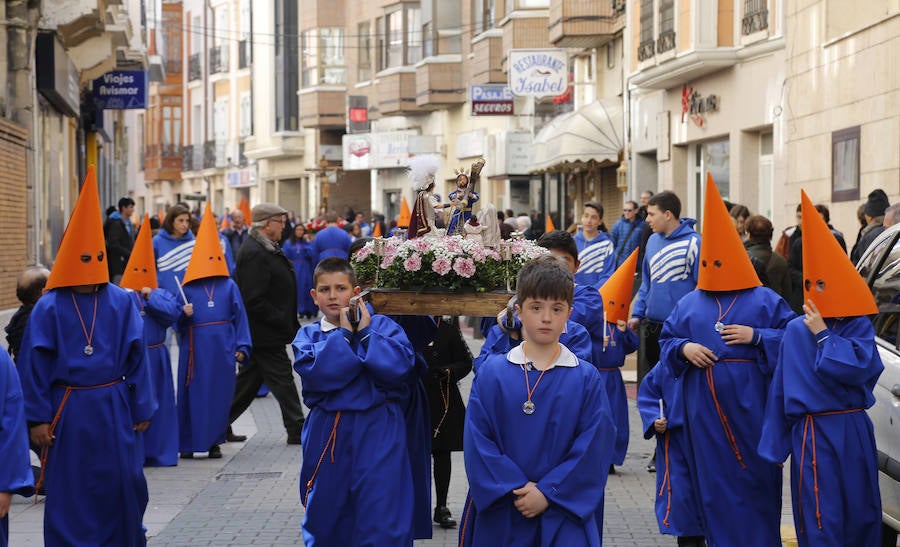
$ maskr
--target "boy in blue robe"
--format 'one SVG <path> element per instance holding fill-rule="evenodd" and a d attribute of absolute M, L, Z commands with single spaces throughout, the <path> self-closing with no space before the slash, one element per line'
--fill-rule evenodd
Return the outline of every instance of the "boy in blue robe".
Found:
<path fill-rule="evenodd" d="M 468 405 L 464 438 L 465 461 L 471 496 L 477 515 L 460 529 L 461 543 L 476 545 L 600 545 L 600 532 L 595 515 L 604 492 L 614 439 L 614 427 L 599 375 L 592 365 L 578 358 L 558 342 L 569 315 L 573 296 L 572 275 L 553 257 L 542 257 L 524 265 L 517 278 L 517 311 L 521 321 L 525 341 L 507 354 L 489 357 L 476 375 Z"/>
<path fill-rule="evenodd" d="M 802 211 L 803 265 L 805 314 L 788 323 L 769 393 L 759 453 L 771 462 L 782 462 L 791 454 L 791 487 L 794 523 L 800 546 L 842 546 L 881 545 L 882 515 L 878 479 L 878 457 L 872 423 L 865 410 L 874 404 L 873 389 L 883 368 L 876 346 L 872 323 L 865 315 L 878 313 L 878 308 L 864 280 L 856 270 L 804 192 L 801 203 Z"/>
<path fill-rule="evenodd" d="M 8 516 L 11 494 L 18 494 L 26 497 L 33 494 L 34 479 L 29 460 L 29 447 L 23 400 L 23 395 L 17 372 L 9 355 L 4 351 L 0 351 L 0 460 L 4 463 L 0 468 L 0 547 L 8 546 L 9 530 L 9 521 Z"/>
<path fill-rule="evenodd" d="M 656 486 L 655 509 L 660 533 L 677 536 L 679 547 L 705 547 L 704 534 L 698 501 L 695 494 L 688 463 L 687 452 L 690 448 L 685 437 L 682 392 L 669 367 L 664 363 L 657 363 L 646 375 L 638 390 L 637 405 L 644 429 L 644 438 L 649 439 L 655 436 L 657 440 L 656 457 Z"/>
<path fill-rule="evenodd" d="M 248 322 L 242 299 L 237 286 L 229 276 L 212 215 L 207 204 L 207 211 L 201 223 L 188 268 L 185 272 L 183 291 L 187 303 L 184 307 L 184 314 L 177 324 L 179 344 L 178 391 L 179 452 L 182 458 L 191 459 L 194 452 L 207 452 L 209 458 L 222 458 L 220 444 L 225 442 L 230 406 L 236 384 L 234 362 L 241 362 L 249 357 L 252 346 Z"/>
<path fill-rule="evenodd" d="M 698 287 L 680 300 L 663 326 L 660 339 L 661 361 L 668 363 L 683 389 L 685 430 L 690 448 L 687 456 L 700 503 L 707 539 L 710 545 L 770 546 L 780 544 L 781 492 L 781 468 L 761 458 L 756 451 L 762 429 L 762 414 L 784 327 L 794 316 L 786 302 L 772 290 L 762 287 L 714 184 L 710 178 L 707 185 Z"/>
<path fill-rule="evenodd" d="M 407 441 L 407 425 L 403 407 L 410 397 L 410 375 L 414 366 L 414 348 L 400 326 L 383 315 L 372 315 L 364 305 L 359 307 L 359 324 L 351 324 L 348 305 L 351 297 L 360 292 L 353 269 L 346 260 L 333 257 L 321 261 L 315 270 L 312 296 L 324 317 L 300 329 L 293 343 L 294 367 L 302 379 L 303 400 L 310 409 L 302 433 L 303 458 L 300 474 L 300 500 L 307 509 L 301 526 L 305 545 L 413 545 L 414 492 Z"/>
<path fill-rule="evenodd" d="M 137 432 L 145 431 L 156 408 L 139 313 L 126 292 L 109 282 L 95 174 L 91 166 L 59 249 L 43 298 L 38 301 L 27 325 L 18 362 L 24 392 L 26 415 L 32 441 L 42 447 L 42 478 L 49 485 L 44 514 L 44 540 L 47 545 L 69 544 L 74 541 L 89 545 L 143 546 L 146 541 L 141 521 L 149 496 L 142 467 L 143 455 Z"/>
<path fill-rule="evenodd" d="M 598 230 L 603 222 L 604 208 L 599 202 L 589 202 L 584 205 L 582 217 L 582 229 L 573 237 L 578 253 L 577 260 L 578 264 L 574 282 L 581 285 L 586 285 L 598 288 L 603 285 L 616 269 L 616 261 L 614 253 L 614 244 L 606 232 Z"/>

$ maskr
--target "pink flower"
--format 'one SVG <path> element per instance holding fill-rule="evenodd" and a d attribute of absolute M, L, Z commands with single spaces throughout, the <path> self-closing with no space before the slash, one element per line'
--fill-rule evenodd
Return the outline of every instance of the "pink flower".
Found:
<path fill-rule="evenodd" d="M 481 263 L 485 262 L 485 261 L 488 256 L 487 249 L 480 247 L 474 247 L 471 252 L 472 257 L 476 262 Z"/>
<path fill-rule="evenodd" d="M 439 275 L 444 276 L 451 270 L 451 264 L 450 260 L 444 258 L 440 258 L 435 260 L 432 264 L 432 270 Z"/>
<path fill-rule="evenodd" d="M 403 265 L 406 270 L 412 272 L 419 271 L 421 267 L 422 263 L 421 259 L 421 255 L 417 253 L 413 253 L 404 261 Z"/>
<path fill-rule="evenodd" d="M 474 261 L 470 258 L 457 258 L 453 264 L 453 268 L 456 273 L 462 277 L 467 278 L 471 278 L 475 273 L 476 268 Z"/>
<path fill-rule="evenodd" d="M 421 252 L 427 252 L 432 249 L 429 243 L 426 238 L 417 238 L 413 240 L 413 247 L 416 251 Z"/>
<path fill-rule="evenodd" d="M 462 245 L 458 239 L 451 238 L 445 243 L 445 247 L 448 252 L 456 254 L 462 253 L 463 251 Z"/>
<path fill-rule="evenodd" d="M 373 253 L 373 248 L 367 245 L 357 251 L 354 256 L 355 261 L 360 262 L 364 260 Z"/>
<path fill-rule="evenodd" d="M 383 259 L 380 265 L 381 269 L 386 269 L 390 268 L 394 261 L 395 253 L 386 254 Z"/>

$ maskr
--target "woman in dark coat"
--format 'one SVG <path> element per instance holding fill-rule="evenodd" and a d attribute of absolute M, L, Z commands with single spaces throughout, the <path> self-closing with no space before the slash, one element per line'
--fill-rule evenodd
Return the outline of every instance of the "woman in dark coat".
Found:
<path fill-rule="evenodd" d="M 451 471 L 451 452 L 463 450 L 463 430 L 465 418 L 465 408 L 457 383 L 472 370 L 472 355 L 462 336 L 457 317 L 437 317 L 438 330 L 434 343 L 425 348 L 424 355 L 429 367 L 429 373 L 426 379 L 425 385 L 429 400 L 432 428 L 432 451 L 435 487 L 436 487 L 436 504 L 433 520 L 443 528 L 454 528 L 457 523 L 453 518 L 447 506 L 447 500 Z"/>

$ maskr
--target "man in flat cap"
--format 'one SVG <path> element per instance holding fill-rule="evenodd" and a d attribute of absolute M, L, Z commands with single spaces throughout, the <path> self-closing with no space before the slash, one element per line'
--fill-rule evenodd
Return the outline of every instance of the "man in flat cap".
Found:
<path fill-rule="evenodd" d="M 298 392 L 294 383 L 292 366 L 286 351 L 286 345 L 291 343 L 299 327 L 296 305 L 297 301 L 295 276 L 291 263 L 282 251 L 279 242 L 288 211 L 276 204 L 262 203 L 252 208 L 252 223 L 249 236 L 240 247 L 236 259 L 235 277 L 242 296 L 249 323 L 254 351 L 248 364 L 242 364 L 239 370 L 228 423 L 233 423 L 250 405 L 264 381 L 279 403 L 287 436 L 287 444 L 300 444 L 300 434 L 304 419 Z M 235 435 L 229 426 L 227 441 L 242 441 L 247 438 L 242 435 Z"/>

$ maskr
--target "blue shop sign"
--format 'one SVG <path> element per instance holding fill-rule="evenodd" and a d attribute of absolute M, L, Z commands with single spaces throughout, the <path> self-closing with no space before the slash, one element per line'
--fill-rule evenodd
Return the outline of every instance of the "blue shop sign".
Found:
<path fill-rule="evenodd" d="M 147 108 L 147 87 L 148 75 L 146 71 L 111 71 L 94 80 L 92 94 L 95 105 L 99 109 L 113 110 L 134 109 L 142 109 Z"/>
<path fill-rule="evenodd" d="M 508 85 L 502 84 L 488 84 L 484 85 L 473 85 L 470 87 L 471 109 L 471 115 L 475 116 L 492 115 L 510 115 L 514 114 L 514 96 Z"/>

